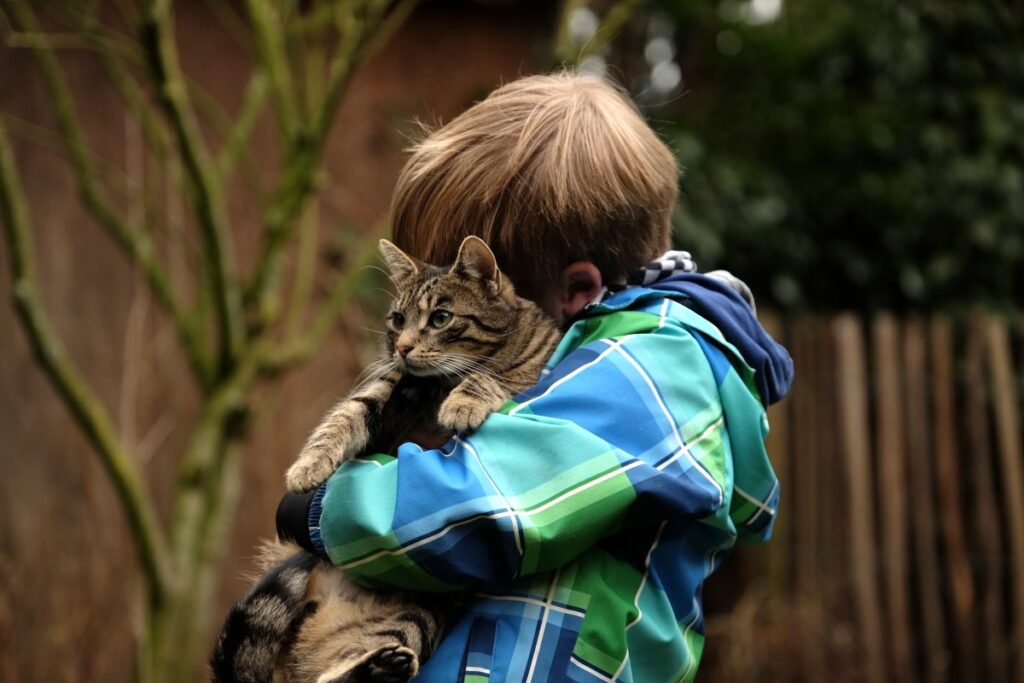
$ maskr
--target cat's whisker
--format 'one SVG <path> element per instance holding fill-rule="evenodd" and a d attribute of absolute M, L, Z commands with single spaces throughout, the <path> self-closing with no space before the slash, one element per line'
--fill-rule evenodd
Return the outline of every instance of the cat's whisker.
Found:
<path fill-rule="evenodd" d="M 495 362 L 495 359 L 491 357 L 478 356 L 467 354 L 461 354 L 454 352 L 449 352 L 444 355 L 451 357 L 468 360 L 485 364 Z"/>
<path fill-rule="evenodd" d="M 394 362 L 389 358 L 376 361 L 366 366 L 355 379 L 352 391 L 355 391 L 373 381 L 379 379 L 395 369 Z"/>
<path fill-rule="evenodd" d="M 467 362 L 456 359 L 449 359 L 449 363 L 453 366 L 458 367 L 463 370 L 469 372 L 478 372 L 482 374 L 498 378 L 499 375 L 487 369 L 472 363 Z"/>
<path fill-rule="evenodd" d="M 391 273 L 389 269 L 383 269 L 378 266 L 369 265 L 366 267 L 371 267 L 376 268 L 385 274 L 385 275 L 398 289 L 399 284 L 395 276 Z M 383 257 L 379 254 L 377 254 L 377 258 L 387 267 L 387 263 Z"/>
<path fill-rule="evenodd" d="M 441 356 L 432 360 L 431 362 L 434 367 L 445 373 L 449 373 L 454 374 L 463 373 L 465 369 L 445 357 Z M 460 377 L 464 375 L 459 374 Z"/>
<path fill-rule="evenodd" d="M 369 269 L 378 271 L 394 283 L 393 277 L 390 272 L 379 266 L 371 264 L 366 265 L 362 266 L 358 269 L 360 270 Z"/>
<path fill-rule="evenodd" d="M 442 366 L 438 366 L 447 376 L 453 376 L 458 377 L 460 381 L 464 381 L 469 375 L 467 371 L 460 369 L 456 367 Z"/>
<path fill-rule="evenodd" d="M 486 367 L 482 363 L 467 357 L 460 357 L 452 354 L 449 358 L 452 363 L 456 363 L 463 369 L 485 375 L 501 383 L 505 383 L 505 378 L 496 372 Z"/>
<path fill-rule="evenodd" d="M 453 355 L 447 355 L 441 357 L 436 365 L 451 373 L 456 375 L 462 379 L 466 379 L 473 374 L 480 374 L 488 377 L 501 387 L 512 392 L 513 390 L 510 383 L 507 379 L 492 371 L 481 367 L 475 367 L 471 362 L 467 364 L 467 359 L 458 357 Z"/>
<path fill-rule="evenodd" d="M 466 376 L 473 370 L 457 359 L 449 357 L 445 355 L 441 355 L 436 360 L 436 366 L 449 371 L 456 372 L 462 377 Z"/>

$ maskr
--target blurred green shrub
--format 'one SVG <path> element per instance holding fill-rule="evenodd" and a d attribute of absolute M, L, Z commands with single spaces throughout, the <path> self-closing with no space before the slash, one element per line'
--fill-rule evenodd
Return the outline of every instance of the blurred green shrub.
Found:
<path fill-rule="evenodd" d="M 786 2 L 663 2 L 651 21 L 674 26 L 675 59 L 683 68 L 682 96 L 647 108 L 652 120 L 677 151 L 685 171 L 676 223 L 677 242 L 692 249 L 703 267 L 727 267 L 749 280 L 760 300 L 781 307 L 840 308 L 949 308 L 980 300 L 1001 307 L 1019 307 L 1024 283 L 1024 38 L 1021 9 L 997 1 L 945 2 L 934 0 L 806 0 Z M 769 18 L 751 11 L 768 7 Z"/>

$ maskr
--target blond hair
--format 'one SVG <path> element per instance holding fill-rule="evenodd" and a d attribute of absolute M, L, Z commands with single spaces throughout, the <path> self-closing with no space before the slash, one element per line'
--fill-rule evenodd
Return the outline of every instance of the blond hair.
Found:
<path fill-rule="evenodd" d="M 607 282 L 659 255 L 668 246 L 670 217 L 677 195 L 678 169 L 674 155 L 656 136 L 624 93 L 603 80 L 567 73 L 526 77 L 505 85 L 415 145 L 396 185 L 392 208 L 394 240 L 402 249 L 429 263 L 451 263 L 464 236 L 477 235 L 490 244 L 501 266 L 525 296 L 536 296 L 553 283 L 566 265 L 576 261 L 593 261 Z"/>

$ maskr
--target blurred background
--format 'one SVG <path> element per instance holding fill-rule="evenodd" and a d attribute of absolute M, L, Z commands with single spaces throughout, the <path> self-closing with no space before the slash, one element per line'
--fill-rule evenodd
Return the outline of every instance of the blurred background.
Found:
<path fill-rule="evenodd" d="M 0 681 L 202 681 L 202 665 L 227 606 L 245 591 L 257 541 L 271 534 L 284 471 L 309 431 L 374 355 L 384 284 L 371 265 L 395 179 L 418 123 L 444 123 L 504 81 L 566 65 L 622 82 L 685 169 L 674 227 L 677 246 L 690 250 L 703 269 L 726 267 L 752 285 L 763 322 L 793 353 L 798 377 L 789 399 L 771 409 L 770 450 L 784 488 L 776 536 L 767 546 L 740 549 L 706 587 L 708 643 L 698 681 L 1023 681 L 1024 673 L 1024 458 L 1020 412 L 1024 390 L 1024 4 L 1017 0 L 596 0 L 536 1 L 376 0 L 115 0 L 79 2 L 0 0 L 0 300 Z"/>

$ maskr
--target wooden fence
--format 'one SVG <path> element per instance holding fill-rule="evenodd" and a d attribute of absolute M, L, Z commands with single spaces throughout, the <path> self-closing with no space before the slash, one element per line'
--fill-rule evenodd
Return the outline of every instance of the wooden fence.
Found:
<path fill-rule="evenodd" d="M 1024 468 L 1020 416 L 1024 338 L 1020 325 L 998 316 L 978 312 L 961 318 L 878 315 L 869 320 L 850 315 L 781 320 L 767 315 L 766 326 L 792 350 L 797 378 L 789 399 L 771 409 L 769 449 L 782 484 L 780 515 L 773 541 L 762 547 L 742 549 L 708 585 L 708 648 L 702 681 L 1024 681 Z"/>

